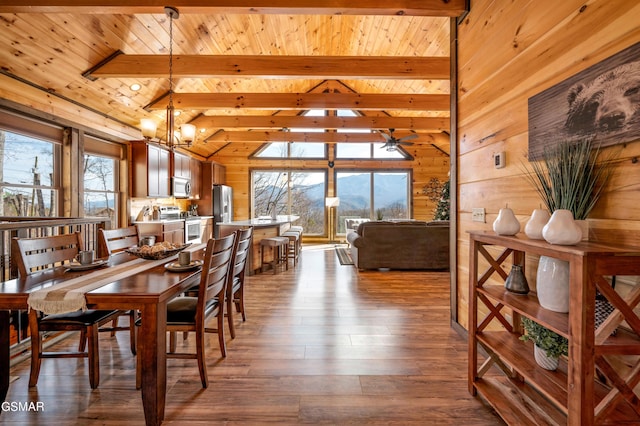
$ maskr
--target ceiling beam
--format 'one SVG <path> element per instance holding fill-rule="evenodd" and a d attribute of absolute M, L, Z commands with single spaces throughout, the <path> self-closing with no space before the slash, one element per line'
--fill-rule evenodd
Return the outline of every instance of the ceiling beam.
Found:
<path fill-rule="evenodd" d="M 368 0 L 336 0 L 329 2 L 320 2 L 316 0 L 171 0 L 171 5 L 186 14 L 289 14 L 362 15 L 372 15 L 439 16 L 458 17 L 467 11 L 467 0 L 389 0 L 382 2 L 372 2 Z M 100 14 L 162 14 L 167 2 L 162 0 L 21 0 L 3 0 L 0 6 L 0 13 L 77 13 Z"/>
<path fill-rule="evenodd" d="M 385 142 L 384 137 L 378 133 L 349 133 L 327 132 L 299 132 L 277 131 L 219 131 L 214 134 L 206 138 L 207 142 L 252 142 L 258 143 L 273 142 L 306 142 L 329 143 L 347 142 L 350 143 L 369 143 L 376 142 L 381 143 Z M 403 134 L 394 134 L 395 138 L 400 138 L 408 133 Z M 420 138 L 410 140 L 413 143 L 420 143 Z M 428 137 L 428 135 L 423 136 Z"/>
<path fill-rule="evenodd" d="M 211 116 L 201 115 L 190 122 L 200 128 L 216 128 L 227 129 L 234 128 L 255 129 L 314 128 L 329 129 L 387 129 L 392 128 L 402 130 L 415 130 L 438 133 L 444 131 L 449 131 L 450 119 L 445 117 L 408 117 L 374 116 L 343 117 L 331 116 L 285 116 L 281 115 L 273 116 Z"/>
<path fill-rule="evenodd" d="M 173 93 L 173 101 L 176 109 L 187 110 L 234 109 L 287 110 L 328 109 L 377 110 L 413 110 L 436 111 L 450 111 L 450 96 L 441 94 L 371 94 L 349 93 Z M 166 95 L 146 106 L 145 109 L 152 110 L 166 109 L 169 97 Z"/>
<path fill-rule="evenodd" d="M 393 57 L 305 56 L 286 56 L 238 55 L 226 56 L 204 55 L 173 55 L 173 76 L 178 77 L 205 78 L 210 77 L 261 78 L 303 78 L 326 79 L 416 79 L 449 80 L 450 76 L 449 57 Z M 169 55 L 130 55 L 120 54 L 115 55 L 84 74 L 88 78 L 169 78 Z"/>

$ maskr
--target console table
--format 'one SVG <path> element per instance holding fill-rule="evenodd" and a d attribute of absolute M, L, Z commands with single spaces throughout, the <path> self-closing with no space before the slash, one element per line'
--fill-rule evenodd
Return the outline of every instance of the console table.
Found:
<path fill-rule="evenodd" d="M 640 275 L 640 249 L 585 242 L 572 246 L 551 245 L 541 240 L 531 240 L 524 236 L 499 236 L 489 231 L 470 231 L 468 384 L 471 395 L 481 394 L 508 424 L 565 424 L 579 426 L 640 422 L 640 398 L 632 390 L 640 381 L 640 320 L 633 310 L 640 301 L 640 286 L 636 287 L 623 298 L 611 286 L 606 276 Z M 513 264 L 525 265 L 525 255 L 544 255 L 570 262 L 570 301 L 568 314 L 553 312 L 541 307 L 534 292 L 524 296 L 509 292 L 501 285 L 488 285 L 489 277 L 496 275 L 501 282 L 509 275 L 501 265 L 511 257 Z M 521 316 L 527 317 L 569 339 L 569 355 L 557 371 L 545 371 L 534 362 L 532 343 L 518 340 L 522 333 Z M 604 323 L 594 331 L 594 312 L 596 289 L 616 308 Z M 608 358 L 613 355 L 638 355 L 629 371 L 620 372 Z M 596 380 L 596 367 L 609 384 Z M 498 366 L 498 374 L 488 374 L 492 366 Z M 479 320 L 479 307 L 487 315 Z M 479 271 L 480 265 L 489 265 L 485 271 Z M 625 320 L 627 327 L 618 327 Z M 480 366 L 479 357 L 485 359 Z"/>

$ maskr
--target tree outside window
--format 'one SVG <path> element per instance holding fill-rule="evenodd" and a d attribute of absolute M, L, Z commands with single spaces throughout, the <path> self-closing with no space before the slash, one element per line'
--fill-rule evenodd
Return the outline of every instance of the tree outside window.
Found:
<path fill-rule="evenodd" d="M 113 227 L 117 227 L 117 214 L 116 169 L 116 160 L 111 158 L 88 154 L 84 156 L 84 207 L 85 217 L 102 217 L 109 218 Z"/>

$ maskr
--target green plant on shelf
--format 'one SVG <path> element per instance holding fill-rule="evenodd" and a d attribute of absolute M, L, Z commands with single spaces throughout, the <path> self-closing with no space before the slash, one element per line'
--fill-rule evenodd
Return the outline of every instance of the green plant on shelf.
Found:
<path fill-rule="evenodd" d="M 539 347 L 544 350 L 547 355 L 552 358 L 558 358 L 563 355 L 568 355 L 568 340 L 564 337 L 552 331 L 532 320 L 528 318 L 523 317 L 521 322 L 526 333 L 519 338 L 524 341 L 530 340 L 536 344 Z"/>

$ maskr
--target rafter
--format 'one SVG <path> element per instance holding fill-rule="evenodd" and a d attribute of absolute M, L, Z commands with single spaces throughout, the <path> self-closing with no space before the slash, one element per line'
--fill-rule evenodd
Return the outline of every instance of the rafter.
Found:
<path fill-rule="evenodd" d="M 294 110 L 319 109 L 388 110 L 413 110 L 436 111 L 448 111 L 450 107 L 450 95 L 432 94 L 425 95 L 411 94 L 368 94 L 346 93 L 175 93 L 172 98 L 176 109 L 189 110 L 230 109 Z M 144 108 L 150 110 L 157 110 L 166 108 L 168 101 L 167 95 Z"/>
<path fill-rule="evenodd" d="M 431 117 L 402 117 L 380 116 L 341 117 L 331 116 L 284 116 L 280 115 L 274 116 L 207 116 L 203 115 L 190 122 L 199 127 L 228 129 L 233 128 L 256 129 L 311 128 L 334 129 L 385 129 L 392 128 L 400 130 L 419 130 L 425 132 L 436 132 L 449 131 L 449 118 Z"/>
<path fill-rule="evenodd" d="M 449 57 L 375 57 L 323 56 L 286 56 L 238 55 L 226 56 L 204 55 L 174 55 L 173 76 L 180 77 L 205 78 L 210 77 L 261 78 L 372 79 L 415 79 L 448 80 L 450 76 Z M 84 74 L 87 78 L 168 78 L 169 55 L 131 55 L 119 54 L 109 58 Z"/>
<path fill-rule="evenodd" d="M 171 5 L 180 9 L 181 13 L 232 14 L 280 14 L 377 15 L 436 16 L 458 17 L 467 10 L 467 0 L 390 0 L 376 4 L 368 0 L 338 0 L 324 3 L 310 0 L 195 0 L 172 0 Z M 163 0 L 30 0 L 3 0 L 0 6 L 0 13 L 67 13 L 71 11 L 77 13 L 106 14 L 124 14 L 161 13 L 167 2 Z"/>
<path fill-rule="evenodd" d="M 349 133 L 327 132 L 299 132 L 277 131 L 219 131 L 205 139 L 208 142 L 253 142 L 257 143 L 274 142 L 307 142 L 330 143 L 346 142 L 351 143 L 368 143 L 377 142 L 382 143 L 386 140 L 378 133 Z M 420 138 L 410 141 L 416 143 L 420 143 Z M 431 141 L 428 135 L 422 135 L 426 138 L 429 138 L 429 144 Z M 396 133 L 396 137 L 401 137 L 402 135 Z"/>

